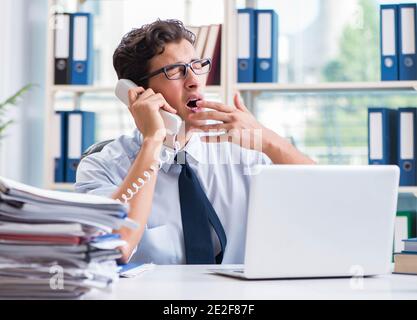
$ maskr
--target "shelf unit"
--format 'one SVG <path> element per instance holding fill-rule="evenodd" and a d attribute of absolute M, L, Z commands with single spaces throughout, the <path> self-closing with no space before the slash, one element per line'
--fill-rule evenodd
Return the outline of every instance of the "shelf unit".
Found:
<path fill-rule="evenodd" d="M 236 7 L 236 0 L 223 0 L 224 19 L 222 27 L 221 76 L 221 86 L 208 86 L 204 92 L 217 94 L 223 101 L 229 104 L 233 104 L 233 96 L 236 91 L 240 91 L 248 107 L 253 106 L 254 97 L 264 92 L 272 92 L 285 94 L 300 93 L 329 93 L 362 92 L 417 92 L 417 81 L 373 82 L 344 82 L 309 84 L 253 83 L 237 83 L 237 49 L 236 24 L 237 18 Z M 54 112 L 54 104 L 56 93 L 65 92 L 73 94 L 75 109 L 85 93 L 114 93 L 114 86 L 100 86 L 58 85 L 54 85 L 53 54 L 53 30 L 50 24 L 47 33 L 47 63 L 45 92 L 46 96 L 45 119 L 45 127 L 44 131 L 45 141 L 49 141 L 52 119 Z M 50 189 L 65 190 L 69 191 L 73 190 L 72 184 L 64 183 L 54 183 L 53 170 L 54 163 L 52 158 L 50 144 L 46 142 L 44 158 L 44 187 Z M 53 21 L 54 9 L 58 3 L 65 0 L 48 0 L 49 21 Z M 400 192 L 411 192 L 417 195 L 417 187 L 413 188 L 400 188 Z M 256 0 L 246 0 L 246 7 L 256 7 Z M 78 9 L 86 0 L 76 0 Z M 192 0 L 186 0 L 187 5 Z"/>
<path fill-rule="evenodd" d="M 400 193 L 413 193 L 417 198 L 417 186 L 415 187 L 400 187 L 399 190 Z"/>
<path fill-rule="evenodd" d="M 116 87 L 112 86 L 100 86 L 88 85 L 84 86 L 80 85 L 53 85 L 52 90 L 54 92 L 69 92 L 77 94 L 94 93 L 113 93 Z M 222 86 L 218 85 L 220 86 L 207 86 L 205 90 L 205 92 L 209 93 L 213 93 L 222 94 Z"/>
<path fill-rule="evenodd" d="M 54 54 L 53 50 L 54 46 L 54 32 L 52 24 L 50 24 L 47 33 L 47 62 L 45 94 L 46 98 L 45 115 L 44 141 L 48 141 L 51 135 L 52 123 L 54 112 L 54 104 L 57 93 L 64 92 L 72 94 L 73 98 L 74 110 L 78 107 L 84 94 L 93 93 L 114 93 L 114 86 L 80 85 L 54 85 L 54 79 L 53 58 Z M 233 22 L 236 20 L 235 5 L 235 1 L 223 0 L 224 12 L 224 18 L 222 30 L 221 66 L 230 66 L 230 71 L 236 68 L 235 54 L 232 47 L 226 45 L 235 39 L 236 30 Z M 54 183 L 54 162 L 52 156 L 50 143 L 45 143 L 44 160 L 44 187 L 50 189 L 62 190 L 69 191 L 73 190 L 73 185 L 69 183 Z M 232 84 L 237 81 L 233 72 L 227 72 L 226 68 L 222 68 L 221 73 L 221 85 L 215 86 L 209 86 L 204 89 L 206 93 L 218 95 L 222 101 L 226 101 L 232 104 L 233 98 L 232 90 L 234 89 Z M 48 5 L 49 21 L 53 21 L 54 9 L 63 0 L 48 0 Z M 77 0 L 77 11 L 85 1 L 85 0 Z M 248 5 L 252 2 L 248 0 Z"/>
<path fill-rule="evenodd" d="M 417 91 L 417 81 L 391 81 L 389 82 L 337 82 L 313 84 L 296 84 L 264 83 L 239 83 L 235 85 L 235 89 L 241 91 L 250 92 L 257 94 L 267 91 L 268 92 L 293 93 L 308 93 L 343 92 L 360 92 L 403 91 L 413 92 Z"/>

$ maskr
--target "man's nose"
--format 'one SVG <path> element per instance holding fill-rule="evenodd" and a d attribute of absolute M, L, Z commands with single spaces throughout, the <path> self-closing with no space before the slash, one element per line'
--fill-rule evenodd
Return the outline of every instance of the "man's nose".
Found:
<path fill-rule="evenodd" d="M 203 75 L 197 75 L 190 69 L 189 69 L 185 81 L 185 85 L 188 89 L 192 89 L 199 88 L 202 84 L 202 80 L 203 82 L 206 77 Z"/>

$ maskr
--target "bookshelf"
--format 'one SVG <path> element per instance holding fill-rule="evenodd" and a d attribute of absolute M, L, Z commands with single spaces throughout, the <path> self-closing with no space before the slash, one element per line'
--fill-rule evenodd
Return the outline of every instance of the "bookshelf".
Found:
<path fill-rule="evenodd" d="M 61 92 L 59 91 L 66 92 L 76 93 L 80 94 L 89 93 L 95 92 L 93 93 L 102 92 L 113 92 L 115 87 L 111 86 L 104 86 L 84 85 L 86 86 L 80 85 L 53 85 L 52 90 L 54 92 Z"/>
<path fill-rule="evenodd" d="M 54 183 L 54 162 L 52 156 L 52 149 L 49 142 L 51 140 L 52 122 L 56 97 L 58 93 L 64 92 L 73 96 L 73 108 L 77 109 L 84 94 L 95 93 L 114 93 L 114 86 L 88 85 L 54 85 L 54 68 L 53 64 L 54 56 L 54 36 L 53 23 L 50 23 L 47 32 L 47 58 L 45 96 L 46 96 L 44 138 L 45 136 L 44 167 L 44 187 L 49 189 L 69 191 L 73 191 L 73 185 L 70 183 Z M 236 3 L 233 1 L 223 0 L 224 19 L 222 29 L 221 58 L 221 65 L 229 68 L 221 68 L 220 85 L 216 86 L 206 86 L 205 92 L 211 94 L 216 94 L 222 101 L 226 101 L 231 104 L 233 100 L 233 84 L 237 81 L 233 72 L 228 72 L 228 70 L 235 70 L 236 66 L 235 58 L 236 54 L 233 52 L 233 46 L 226 45 L 234 40 L 236 32 L 234 25 Z M 48 0 L 48 6 L 49 22 L 54 21 L 53 16 L 60 4 L 70 2 L 77 11 L 81 11 L 81 6 L 86 0 Z M 189 0 L 185 1 L 186 7 L 186 20 L 190 15 L 189 8 L 191 4 Z M 188 26 L 188 21 L 183 22 Z"/>
<path fill-rule="evenodd" d="M 417 187 L 400 187 L 399 190 L 400 193 L 413 193 L 417 198 Z"/>
<path fill-rule="evenodd" d="M 77 94 L 92 93 L 113 93 L 116 87 L 112 86 L 99 86 L 89 85 L 85 86 L 79 85 L 53 85 L 52 90 L 54 92 L 68 92 Z M 220 86 L 207 86 L 205 90 L 205 92 L 209 93 L 213 93 L 222 94 L 222 86 L 218 85 Z"/>
<path fill-rule="evenodd" d="M 387 92 L 394 91 L 392 92 L 404 91 L 413 92 L 417 91 L 417 81 L 392 81 L 388 82 L 337 82 L 313 84 L 282 84 L 278 83 L 274 84 L 266 83 L 237 83 L 235 86 L 236 90 L 250 92 L 257 94 L 267 91 L 271 92 L 292 93 L 314 93 L 337 92 L 380 92 L 382 91 Z"/>
<path fill-rule="evenodd" d="M 236 24 L 237 16 L 236 11 L 238 0 L 223 0 L 224 20 L 222 26 L 221 67 L 221 86 L 208 86 L 204 92 L 215 94 L 223 101 L 229 104 L 233 104 L 233 96 L 236 91 L 240 91 L 249 108 L 256 96 L 265 92 L 272 92 L 280 94 L 296 93 L 330 93 L 363 92 L 417 92 L 417 81 L 373 82 L 343 82 L 308 84 L 258 83 L 237 83 L 237 49 Z M 52 125 L 56 95 L 62 92 L 68 93 L 73 96 L 74 109 L 77 109 L 84 94 L 93 93 L 114 93 L 114 86 L 89 85 L 85 86 L 73 85 L 55 85 L 53 63 L 54 33 L 53 26 L 50 22 L 47 32 L 47 52 L 46 83 L 45 90 L 46 102 L 44 118 L 45 122 L 44 134 L 45 138 L 44 159 L 44 188 L 70 191 L 74 189 L 71 183 L 54 183 L 54 163 L 50 144 Z M 78 11 L 86 0 L 48 0 L 48 7 L 49 21 L 53 21 L 53 15 L 59 3 L 69 1 L 77 3 L 75 7 Z M 186 11 L 184 24 L 189 24 L 191 0 L 185 0 Z M 417 195 L 417 187 L 413 188 L 400 188 L 400 192 L 411 192 Z M 246 0 L 246 7 L 256 7 L 256 0 Z"/>

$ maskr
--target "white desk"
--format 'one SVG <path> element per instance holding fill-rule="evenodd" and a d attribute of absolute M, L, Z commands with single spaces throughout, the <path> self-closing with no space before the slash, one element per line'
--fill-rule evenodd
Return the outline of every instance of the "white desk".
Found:
<path fill-rule="evenodd" d="M 203 266 L 177 265 L 175 266 L 156 266 L 154 270 L 146 272 L 135 278 L 122 279 L 116 284 L 111 293 L 106 295 L 95 293 L 85 297 L 89 299 L 137 299 L 141 300 L 152 299 L 171 300 L 175 299 L 182 300 L 193 300 L 197 299 L 212 300 L 222 300 L 229 299 L 233 300 L 282 299 L 417 299 L 417 276 L 397 275 L 388 275 L 362 279 L 336 279 L 298 280 L 250 281 L 228 278 L 212 274 L 208 270 L 217 266 Z M 363 288 L 361 289 L 358 281 L 363 281 Z"/>

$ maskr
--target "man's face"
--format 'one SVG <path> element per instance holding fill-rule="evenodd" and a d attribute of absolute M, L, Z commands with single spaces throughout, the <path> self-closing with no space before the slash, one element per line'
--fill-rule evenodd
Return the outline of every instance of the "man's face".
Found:
<path fill-rule="evenodd" d="M 204 87 L 203 81 L 206 79 L 205 75 L 196 75 L 189 67 L 188 69 L 186 78 L 175 80 L 168 80 L 163 72 L 149 79 L 149 87 L 153 89 L 156 93 L 161 93 L 169 104 L 170 105 L 177 110 L 177 114 L 185 121 L 190 113 L 202 111 L 198 108 L 192 109 L 187 106 L 187 104 L 190 100 L 203 99 L 203 95 L 202 91 Z M 193 45 L 188 41 L 184 39 L 177 43 L 170 43 L 166 45 L 163 53 L 151 59 L 149 73 L 157 70 L 168 65 L 179 63 L 188 63 L 198 58 L 196 55 Z"/>

